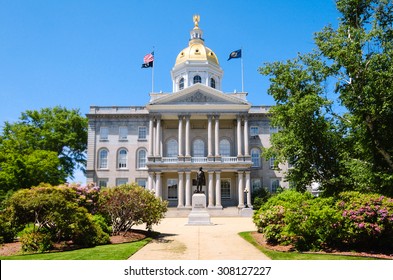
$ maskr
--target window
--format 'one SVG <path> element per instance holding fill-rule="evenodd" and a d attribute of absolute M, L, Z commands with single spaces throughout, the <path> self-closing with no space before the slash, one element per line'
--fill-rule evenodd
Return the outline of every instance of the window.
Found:
<path fill-rule="evenodd" d="M 109 132 L 109 128 L 107 127 L 101 127 L 100 130 L 100 141 L 107 141 L 108 139 Z"/>
<path fill-rule="evenodd" d="M 119 129 L 119 140 L 127 140 L 128 132 L 128 128 L 125 126 L 120 126 Z"/>
<path fill-rule="evenodd" d="M 193 81 L 194 84 L 201 83 L 202 81 L 200 76 L 199 75 L 195 75 L 197 76 L 194 76 Z"/>
<path fill-rule="evenodd" d="M 261 189 L 262 188 L 261 179 L 252 179 L 251 181 L 252 191 L 256 191 Z"/>
<path fill-rule="evenodd" d="M 279 179 L 271 179 L 271 191 L 272 193 L 276 193 L 278 188 L 280 187 L 280 183 Z"/>
<path fill-rule="evenodd" d="M 178 198 L 177 185 L 177 179 L 169 179 L 167 180 L 168 192 L 168 200 L 174 200 Z"/>
<path fill-rule="evenodd" d="M 123 149 L 121 149 L 120 151 L 119 149 L 118 156 L 118 168 L 121 169 L 126 169 L 127 167 L 127 150 Z"/>
<path fill-rule="evenodd" d="M 116 181 L 116 186 L 118 186 L 123 185 L 128 183 L 128 179 L 126 178 L 117 178 Z"/>
<path fill-rule="evenodd" d="M 230 156 L 230 144 L 229 140 L 226 139 L 222 139 L 219 144 L 220 155 L 222 156 L 226 156 L 226 157 Z"/>
<path fill-rule="evenodd" d="M 145 188 L 146 188 L 146 184 L 147 180 L 146 178 L 137 178 L 136 181 L 137 185 L 142 187 Z"/>
<path fill-rule="evenodd" d="M 269 159 L 269 163 L 270 169 L 274 169 L 275 167 L 275 157 L 273 157 Z"/>
<path fill-rule="evenodd" d="M 231 184 L 230 179 L 221 179 L 221 198 L 224 199 L 229 199 L 231 198 L 230 191 L 230 186 Z"/>
<path fill-rule="evenodd" d="M 193 143 L 193 157 L 203 157 L 205 156 L 204 151 L 204 144 L 203 140 L 199 139 L 196 139 Z"/>
<path fill-rule="evenodd" d="M 107 169 L 108 167 L 108 150 L 104 149 L 102 149 L 99 151 L 98 164 L 99 169 Z"/>
<path fill-rule="evenodd" d="M 258 136 L 259 132 L 259 127 L 257 126 L 251 126 L 250 129 L 250 136 L 255 137 L 253 136 Z"/>
<path fill-rule="evenodd" d="M 146 158 L 146 150 L 142 149 L 140 149 L 139 151 L 138 149 L 137 156 L 137 168 L 139 169 L 146 168 L 146 163 L 147 159 Z"/>
<path fill-rule="evenodd" d="M 252 167 L 261 167 L 261 159 L 260 150 L 257 148 L 253 148 L 251 151 L 251 158 L 253 165 L 252 163 Z"/>
<path fill-rule="evenodd" d="M 179 82 L 179 90 L 185 89 L 184 88 L 184 78 L 181 78 Z"/>
<path fill-rule="evenodd" d="M 98 179 L 98 187 L 101 188 L 106 188 L 108 185 L 108 179 Z"/>
<path fill-rule="evenodd" d="M 166 144 L 166 153 L 167 157 L 177 157 L 178 155 L 178 144 L 177 140 L 174 139 L 170 139 Z"/>
<path fill-rule="evenodd" d="M 147 127 L 143 126 L 139 127 L 138 128 L 138 140 L 146 140 L 147 138 Z"/>
<path fill-rule="evenodd" d="M 216 82 L 214 78 L 211 78 L 210 81 L 210 87 L 215 88 L 216 88 Z"/>

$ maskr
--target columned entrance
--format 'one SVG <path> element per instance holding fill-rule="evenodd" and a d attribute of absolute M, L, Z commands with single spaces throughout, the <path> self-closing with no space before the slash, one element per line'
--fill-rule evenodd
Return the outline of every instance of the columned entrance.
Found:
<path fill-rule="evenodd" d="M 250 171 L 236 171 L 225 172 L 218 170 L 205 170 L 206 184 L 202 187 L 207 199 L 206 203 L 208 208 L 213 209 L 221 209 L 228 206 L 237 206 L 239 209 L 245 207 L 245 199 L 248 205 L 251 199 L 250 186 Z M 156 196 L 169 201 L 169 207 L 176 207 L 180 209 L 191 209 L 191 204 L 192 196 L 196 188 L 196 171 L 188 171 L 181 170 L 178 171 L 149 172 L 147 188 L 155 193 Z"/>

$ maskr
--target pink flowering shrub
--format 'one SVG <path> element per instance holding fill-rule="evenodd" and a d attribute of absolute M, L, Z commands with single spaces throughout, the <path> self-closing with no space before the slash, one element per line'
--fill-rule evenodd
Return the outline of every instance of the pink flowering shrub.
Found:
<path fill-rule="evenodd" d="M 78 205 L 87 209 L 89 213 L 95 214 L 97 211 L 99 198 L 100 188 L 92 184 L 85 185 L 81 185 L 77 183 L 73 183 L 65 185 L 67 186 L 75 191 L 77 196 L 76 201 Z"/>
<path fill-rule="evenodd" d="M 376 194 L 364 194 L 357 192 L 345 192 L 340 194 L 337 204 L 337 209 L 340 211 L 343 218 L 342 224 L 343 228 L 343 232 L 342 237 L 344 244 L 350 247 L 360 247 L 365 249 L 380 248 L 380 249 L 393 247 L 393 199 Z"/>

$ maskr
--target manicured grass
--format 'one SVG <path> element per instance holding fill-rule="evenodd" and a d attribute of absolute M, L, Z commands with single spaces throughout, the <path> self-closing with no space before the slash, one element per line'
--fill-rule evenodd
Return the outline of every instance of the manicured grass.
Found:
<path fill-rule="evenodd" d="M 139 241 L 127 243 L 117 244 L 103 245 L 90 248 L 81 249 L 70 251 L 51 253 L 32 254 L 16 255 L 7 257 L 3 256 L 0 256 L 0 260 L 125 260 L 127 259 L 136 252 L 152 240 L 152 238 L 146 238 Z"/>
<path fill-rule="evenodd" d="M 360 257 L 352 256 L 347 256 L 331 254 L 314 254 L 310 253 L 292 252 L 281 252 L 268 249 L 260 245 L 253 237 L 250 232 L 242 232 L 238 234 L 247 241 L 253 245 L 267 256 L 273 260 L 376 260 L 377 258 Z"/>

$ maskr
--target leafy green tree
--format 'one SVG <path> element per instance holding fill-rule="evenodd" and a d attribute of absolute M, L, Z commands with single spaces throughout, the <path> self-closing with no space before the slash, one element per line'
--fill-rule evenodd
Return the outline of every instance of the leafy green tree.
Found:
<path fill-rule="evenodd" d="M 19 121 L 14 123 L 5 123 L 0 139 L 0 187 L 3 192 L 35 186 L 42 182 L 49 183 L 55 185 L 65 182 L 67 177 L 72 177 L 74 173 L 75 167 L 84 168 L 86 162 L 87 134 L 87 119 L 81 115 L 78 110 L 70 110 L 60 107 L 46 108 L 37 111 L 27 111 L 22 114 Z"/>
<path fill-rule="evenodd" d="M 391 128 L 393 115 L 393 2 L 386 0 L 337 0 L 336 5 L 341 15 L 337 29 L 329 25 L 315 35 L 315 41 L 317 48 L 312 54 L 300 55 L 295 59 L 284 62 L 266 63 L 260 70 L 262 74 L 271 76 L 271 85 L 268 92 L 277 100 L 277 105 L 272 111 L 274 124 L 282 128 L 272 139 L 273 148 L 268 151 L 268 155 L 275 154 L 280 161 L 289 160 L 293 167 L 288 176 L 298 189 L 302 189 L 313 182 L 319 182 L 326 195 L 335 194 L 343 190 L 357 189 L 363 191 L 375 191 L 387 194 L 393 194 L 393 132 Z M 329 92 L 332 84 L 335 84 L 335 95 Z M 343 113 L 336 111 L 337 105 L 341 105 Z M 338 104 L 334 103 L 337 97 Z"/>

